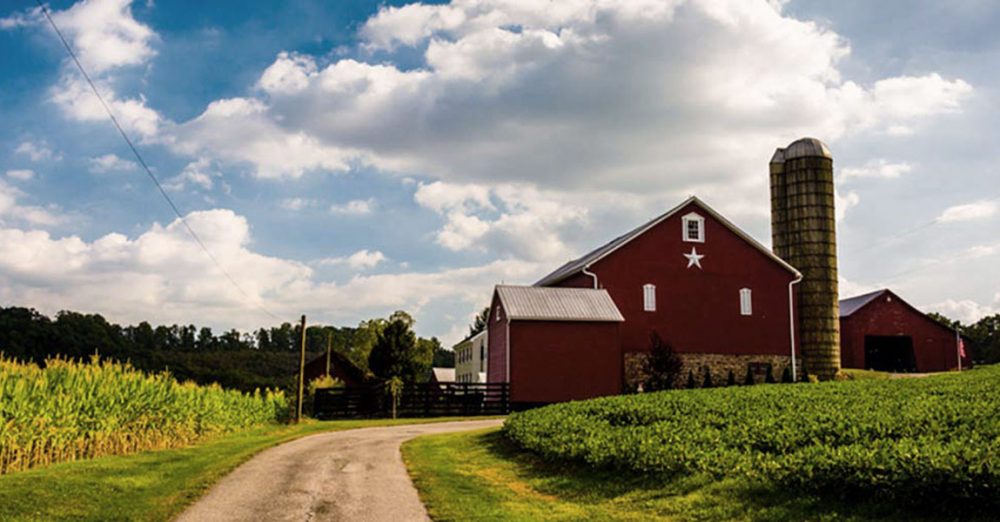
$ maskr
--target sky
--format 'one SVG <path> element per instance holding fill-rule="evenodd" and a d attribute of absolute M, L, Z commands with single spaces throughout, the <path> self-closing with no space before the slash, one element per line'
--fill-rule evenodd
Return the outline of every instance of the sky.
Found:
<path fill-rule="evenodd" d="M 775 149 L 805 135 L 822 139 L 834 153 L 842 298 L 887 286 L 920 308 L 970 322 L 1000 311 L 1000 105 L 1000 2 L 906 0 L 825 2 L 818 0 L 456 0 L 439 4 L 395 2 L 142 2 L 95 0 L 46 4 L 109 105 L 217 264 L 197 246 L 133 157 L 33 2 L 24 0 L 0 7 L 0 306 L 31 306 L 49 315 L 63 309 L 100 313 L 115 322 L 185 323 L 247 330 L 307 315 L 311 323 L 349 325 L 403 308 L 415 315 L 417 333 L 457 342 L 498 283 L 530 284 L 555 268 L 697 194 L 765 245 L 770 244 L 767 163 Z"/>

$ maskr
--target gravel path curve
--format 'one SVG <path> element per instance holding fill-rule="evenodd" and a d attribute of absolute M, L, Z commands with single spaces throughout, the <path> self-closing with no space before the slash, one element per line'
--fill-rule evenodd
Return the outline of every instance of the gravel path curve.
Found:
<path fill-rule="evenodd" d="M 498 427 L 504 421 L 495 419 L 357 429 L 309 436 L 263 451 L 225 477 L 178 517 L 177 522 L 210 521 L 382 521 L 401 522 L 430 520 L 408 475 L 401 457 L 400 446 L 403 441 L 422 435 Z"/>

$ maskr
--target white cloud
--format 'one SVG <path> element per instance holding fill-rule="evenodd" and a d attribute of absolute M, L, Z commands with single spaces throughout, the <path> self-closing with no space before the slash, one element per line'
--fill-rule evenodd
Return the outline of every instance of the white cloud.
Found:
<path fill-rule="evenodd" d="M 348 215 L 366 215 L 372 213 L 376 206 L 376 201 L 372 198 L 365 200 L 352 200 L 342 204 L 335 204 L 330 207 L 330 212 L 335 214 Z"/>
<path fill-rule="evenodd" d="M 973 300 L 967 299 L 959 300 L 949 299 L 926 306 L 928 310 L 940 313 L 952 319 L 958 320 L 966 324 L 974 323 L 984 317 L 1000 313 L 1000 308 L 987 305 L 983 305 Z"/>
<path fill-rule="evenodd" d="M 437 243 L 452 251 L 472 249 L 491 253 L 500 257 L 528 259 L 537 261 L 563 259 L 574 252 L 561 237 L 565 229 L 576 229 L 586 225 L 588 214 L 586 208 L 565 195 L 537 190 L 534 186 L 523 184 L 507 184 L 489 188 L 478 185 L 459 185 L 440 182 L 420 185 L 414 196 L 417 203 L 445 217 L 445 223 L 436 236 Z"/>
<path fill-rule="evenodd" d="M 11 223 L 24 223 L 32 225 L 47 226 L 59 224 L 63 220 L 60 216 L 48 209 L 36 206 L 18 204 L 18 200 L 24 197 L 25 193 L 18 189 L 7 184 L 0 179 L 0 225 Z M 0 249 L 6 256 L 7 251 Z"/>
<path fill-rule="evenodd" d="M 387 259 L 381 251 L 376 250 L 372 251 L 364 249 L 345 257 L 328 258 L 320 261 L 320 265 L 345 265 L 353 269 L 368 269 L 373 268 Z"/>
<path fill-rule="evenodd" d="M 58 152 L 54 152 L 52 148 L 44 140 L 36 142 L 32 141 L 25 141 L 19 144 L 15 150 L 16 154 L 27 156 L 32 162 L 51 161 L 59 161 L 63 157 Z"/>
<path fill-rule="evenodd" d="M 13 169 L 6 171 L 6 176 L 10 178 L 20 180 L 22 181 L 29 180 L 35 177 L 35 171 L 28 169 Z"/>
<path fill-rule="evenodd" d="M 836 219 L 839 221 L 844 219 L 848 211 L 860 204 L 860 197 L 858 193 L 854 191 L 842 192 L 839 190 L 835 189 L 835 209 Z"/>
<path fill-rule="evenodd" d="M 132 172 L 136 170 L 138 166 L 135 162 L 121 158 L 115 154 L 111 153 L 89 159 L 90 164 L 89 172 L 101 174 L 115 172 Z"/>
<path fill-rule="evenodd" d="M 213 168 L 210 158 L 199 158 L 199 159 L 186 165 L 182 171 L 177 175 L 165 181 L 163 185 L 165 189 L 173 191 L 183 191 L 187 186 L 192 185 L 199 187 L 206 191 L 211 190 L 215 184 L 212 178 L 222 176 L 219 172 Z"/>
<path fill-rule="evenodd" d="M 76 236 L 56 237 L 44 231 L 0 227 L 0 302 L 13 302 L 51 314 L 64 309 L 102 313 L 114 322 L 131 323 L 148 320 L 251 329 L 275 320 L 256 310 L 260 306 L 289 319 L 306 312 L 312 321 L 346 324 L 404 309 L 415 313 L 419 328 L 426 328 L 423 311 L 434 306 L 456 306 L 464 310 L 479 310 L 488 300 L 491 287 L 496 281 L 525 281 L 538 276 L 543 267 L 520 261 L 498 261 L 480 266 L 446 269 L 431 273 L 410 272 L 357 275 L 342 283 L 319 281 L 310 267 L 299 262 L 266 255 L 251 250 L 252 238 L 247 220 L 229 210 L 219 209 L 188 213 L 187 220 L 222 266 L 239 282 L 249 299 L 233 286 L 187 234 L 178 219 L 165 226 L 155 224 L 134 238 L 114 232 L 89 242 Z M 361 268 L 376 266 L 386 259 L 382 252 L 361 250 L 343 261 Z M 451 324 L 421 331 L 426 335 L 442 335 L 452 328 Z"/>
<path fill-rule="evenodd" d="M 50 98 L 63 112 L 71 120 L 86 122 L 108 121 L 108 115 L 88 84 L 76 71 L 67 69 L 57 85 L 50 90 Z M 97 79 L 95 83 L 102 96 L 111 109 L 118 121 L 127 132 L 134 133 L 143 138 L 151 138 L 157 134 L 162 123 L 160 116 L 156 111 L 148 107 L 143 97 L 122 99 L 110 88 L 107 82 Z"/>
<path fill-rule="evenodd" d="M 176 152 L 187 156 L 210 157 L 223 162 L 252 165 L 256 176 L 269 179 L 285 177 L 298 178 L 308 171 L 323 169 L 333 171 L 346 171 L 350 166 L 350 159 L 356 155 L 337 148 L 324 145 L 316 138 L 304 132 L 293 130 L 285 130 L 267 116 L 267 107 L 262 101 L 249 98 L 232 98 L 212 102 L 201 115 L 190 121 L 171 127 L 162 139 Z"/>
<path fill-rule="evenodd" d="M 263 72 L 258 82 L 258 87 L 269 93 L 276 94 L 293 94 L 307 88 L 309 84 L 309 77 L 316 74 L 317 68 L 315 61 L 310 57 L 291 53 L 281 52 L 275 62 Z"/>
<path fill-rule="evenodd" d="M 841 169 L 839 179 L 841 182 L 855 178 L 872 178 L 895 179 L 910 172 L 914 167 L 909 163 L 903 162 L 890 162 L 885 159 L 875 159 L 867 162 L 863 165 L 858 167 L 848 167 Z"/>
<path fill-rule="evenodd" d="M 937 222 L 942 223 L 962 222 L 983 220 L 994 216 L 998 210 L 998 201 L 983 200 L 970 203 L 957 205 L 945 209 L 936 219 Z"/>
<path fill-rule="evenodd" d="M 304 209 L 304 208 L 313 206 L 317 204 L 317 200 L 295 197 L 297 198 L 287 198 L 283 199 L 279 202 L 279 206 L 284 209 L 294 211 L 298 211 Z"/>
<path fill-rule="evenodd" d="M 743 179 L 757 179 L 739 198 L 764 200 L 766 160 L 772 150 L 806 134 L 832 141 L 862 133 L 882 133 L 904 127 L 914 132 L 932 118 L 960 111 L 973 88 L 966 82 L 933 74 L 878 79 L 867 87 L 843 78 L 837 64 L 851 51 L 845 39 L 821 25 L 788 17 L 764 0 L 691 0 L 635 2 L 578 1 L 560 3 L 456 0 L 446 5 L 414 5 L 381 8 L 359 31 L 370 51 L 410 46 L 423 52 L 422 66 L 400 69 L 390 62 L 368 63 L 345 58 L 321 67 L 315 57 L 281 52 L 257 82 L 262 98 L 237 102 L 252 110 L 219 116 L 211 105 L 204 115 L 176 129 L 179 151 L 201 148 L 199 152 L 250 164 L 261 177 L 298 176 L 309 170 L 343 170 L 359 163 L 402 174 L 414 173 L 455 184 L 531 183 L 543 190 L 628 192 L 634 194 L 689 192 L 694 185 L 721 192 Z M 286 153 L 293 138 L 300 151 Z"/>
<path fill-rule="evenodd" d="M 149 27 L 135 20 L 131 11 L 131 0 L 90 0 L 78 2 L 65 11 L 53 11 L 52 18 L 63 33 L 67 35 L 85 68 L 90 72 L 98 74 L 117 67 L 139 65 L 156 55 L 150 44 L 157 36 Z"/>

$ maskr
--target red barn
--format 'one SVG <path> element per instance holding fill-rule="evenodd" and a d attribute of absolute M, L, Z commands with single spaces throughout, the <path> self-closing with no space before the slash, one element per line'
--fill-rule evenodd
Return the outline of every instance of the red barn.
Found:
<path fill-rule="evenodd" d="M 771 366 L 777 377 L 791 363 L 795 321 L 792 313 L 793 285 L 801 274 L 694 196 L 668 212 L 550 273 L 531 287 L 497 287 L 490 311 L 488 381 L 511 383 L 512 402 L 548 402 L 619 393 L 636 385 L 654 331 L 682 357 L 686 371 L 693 371 L 700 381 L 708 371 L 715 382 L 723 382 L 731 370 L 741 381 L 749 366 L 757 372 Z M 562 312 L 555 317 L 510 317 L 515 292 L 545 301 Z M 571 294 L 565 289 L 579 289 L 580 294 Z M 614 310 L 603 308 L 608 299 Z"/>
<path fill-rule="evenodd" d="M 841 349 L 841 367 L 868 369 L 897 372 L 935 372 L 958 368 L 959 351 L 956 332 L 932 319 L 888 290 L 885 289 L 840 301 Z M 962 359 L 962 367 L 969 367 L 970 361 L 967 354 Z"/>

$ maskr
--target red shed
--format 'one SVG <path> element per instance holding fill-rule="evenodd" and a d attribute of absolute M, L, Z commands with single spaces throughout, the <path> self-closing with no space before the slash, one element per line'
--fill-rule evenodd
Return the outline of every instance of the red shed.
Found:
<path fill-rule="evenodd" d="M 500 285 L 495 288 L 489 321 L 489 341 L 488 382 L 510 382 L 510 402 L 525 405 L 583 399 L 620 393 L 622 388 L 622 362 L 619 347 L 619 324 L 623 319 L 610 296 L 603 290 L 568 288 L 550 288 Z"/>
<path fill-rule="evenodd" d="M 622 319 L 615 344 L 610 345 L 611 327 L 599 324 L 535 322 L 507 333 L 501 316 L 490 318 L 489 382 L 506 381 L 506 363 L 502 348 L 511 336 L 510 380 L 513 390 L 535 389 L 525 381 L 519 381 L 518 346 L 545 345 L 551 339 L 572 337 L 577 349 L 562 360 L 550 359 L 547 364 L 570 376 L 579 375 L 574 392 L 557 394 L 554 389 L 530 398 L 531 403 L 619 392 L 641 381 L 642 361 L 650 348 L 651 334 L 656 333 L 676 350 L 688 370 L 701 377 L 708 371 L 715 382 L 723 382 L 731 370 L 740 379 L 749 367 L 755 370 L 772 368 L 777 376 L 791 364 L 794 329 L 793 286 L 800 273 L 694 196 L 673 209 L 550 273 L 535 284 L 536 289 L 590 289 L 590 295 L 608 295 Z M 533 379 L 547 379 L 549 368 L 526 370 Z M 563 385 L 561 380 L 537 385 L 552 388 Z M 503 304 L 495 293 L 492 310 Z"/>
<path fill-rule="evenodd" d="M 842 367 L 899 372 L 934 372 L 958 368 L 958 342 L 956 332 L 934 320 L 905 301 L 887 288 L 874 292 L 840 301 L 841 349 Z M 967 353 L 962 359 L 962 367 L 968 367 L 970 361 Z"/>

